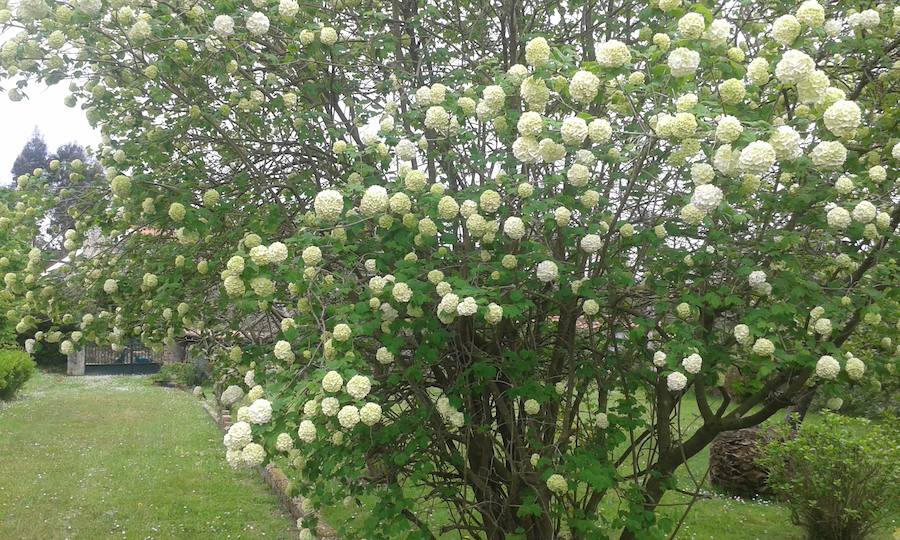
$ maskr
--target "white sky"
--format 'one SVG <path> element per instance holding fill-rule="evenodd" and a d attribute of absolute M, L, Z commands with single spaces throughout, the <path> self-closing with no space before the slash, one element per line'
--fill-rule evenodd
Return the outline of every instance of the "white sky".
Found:
<path fill-rule="evenodd" d="M 2 124 L 0 131 L 0 185 L 9 185 L 13 179 L 10 171 L 15 160 L 36 127 L 42 132 L 50 154 L 59 146 L 71 142 L 76 142 L 86 147 L 91 146 L 95 147 L 100 140 L 100 133 L 90 127 L 83 112 L 79 107 L 69 108 L 64 105 L 63 100 L 67 93 L 68 82 L 64 81 L 50 87 L 41 84 L 27 87 L 25 92 L 28 97 L 18 102 L 11 102 L 5 92 L 0 93 L 0 117 Z M 7 81 L 4 90 L 9 88 Z"/>

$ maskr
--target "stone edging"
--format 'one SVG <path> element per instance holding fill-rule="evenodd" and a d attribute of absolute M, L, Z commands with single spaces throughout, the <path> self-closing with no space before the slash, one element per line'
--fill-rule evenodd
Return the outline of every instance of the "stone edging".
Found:
<path fill-rule="evenodd" d="M 290 483 L 287 476 L 273 463 L 269 463 L 266 467 L 256 467 L 258 472 L 277 496 L 282 505 L 295 520 L 303 518 L 311 514 L 302 509 L 304 500 L 303 496 L 291 497 L 290 492 Z M 232 424 L 230 411 L 217 412 L 207 401 L 202 401 L 203 407 L 223 433 L 229 429 Z M 317 537 L 321 540 L 339 540 L 337 533 L 334 529 L 326 524 L 320 519 L 315 532 Z"/>

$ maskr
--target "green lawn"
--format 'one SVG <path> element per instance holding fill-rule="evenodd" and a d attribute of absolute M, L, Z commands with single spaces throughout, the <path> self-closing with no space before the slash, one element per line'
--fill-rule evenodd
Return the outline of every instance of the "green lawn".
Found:
<path fill-rule="evenodd" d="M 73 378 L 39 373 L 29 381 L 13 402 L 0 405 L 0 539 L 23 539 L 178 538 L 189 539 L 292 538 L 292 522 L 255 471 L 232 471 L 225 463 L 220 432 L 197 401 L 189 393 L 152 386 L 145 377 L 93 377 Z"/>

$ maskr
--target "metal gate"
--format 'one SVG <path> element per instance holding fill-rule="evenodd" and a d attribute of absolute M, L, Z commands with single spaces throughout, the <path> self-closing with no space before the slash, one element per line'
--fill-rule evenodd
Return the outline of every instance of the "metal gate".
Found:
<path fill-rule="evenodd" d="M 156 353 L 146 347 L 136 340 L 119 351 L 115 351 L 108 347 L 102 347 L 94 345 L 89 345 L 84 348 L 84 375 L 91 375 L 151 374 L 158 372 L 164 360 L 165 352 Z"/>

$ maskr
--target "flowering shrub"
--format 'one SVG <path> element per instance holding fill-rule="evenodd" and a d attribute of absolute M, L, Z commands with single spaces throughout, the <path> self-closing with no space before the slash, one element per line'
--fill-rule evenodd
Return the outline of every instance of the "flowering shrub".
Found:
<path fill-rule="evenodd" d="M 761 462 L 769 472 L 768 482 L 778 496 L 787 502 L 793 521 L 805 529 L 809 538 L 829 540 L 857 540 L 869 537 L 882 521 L 900 508 L 900 466 L 896 459 L 896 445 L 899 427 L 894 417 L 877 424 L 826 413 L 820 423 L 805 423 L 796 438 L 777 439 L 767 445 Z"/>
<path fill-rule="evenodd" d="M 135 337 L 156 348 L 189 335 L 207 350 L 222 389 L 243 430 L 224 441 L 232 466 L 256 466 L 281 453 L 289 457 L 298 488 L 317 507 L 364 495 L 379 501 L 360 533 L 369 538 L 462 531 L 492 539 L 663 535 L 671 520 L 658 519 L 658 502 L 674 482 L 673 472 L 722 431 L 754 426 L 777 413 L 811 385 L 834 399 L 845 386 L 890 375 L 896 367 L 897 184 L 896 110 L 890 89 L 900 73 L 892 61 L 900 18 L 895 12 L 756 3 L 613 2 L 603 15 L 589 6 L 574 11 L 489 14 L 453 3 L 461 24 L 447 25 L 439 11 L 400 1 L 382 17 L 345 2 L 325 10 L 308 5 L 160 4 L 115 7 L 88 0 L 70 5 L 28 0 L 0 17 L 19 32 L 0 49 L 0 66 L 8 79 L 56 81 L 78 74 L 66 103 L 79 104 L 105 137 L 96 154 L 108 180 L 76 192 L 66 272 L 42 273 L 47 255 L 22 251 L 5 277 L 6 291 L 23 302 L 14 312 L 20 334 L 50 324 L 29 346 L 65 339 L 73 349 L 93 341 L 118 347 Z M 5 227 L 32 229 L 49 202 L 42 170 L 18 179 L 17 203 L 3 212 Z M 676 418 L 682 398 L 695 398 L 702 417 L 699 429 L 684 432 Z M 745 399 L 732 404 L 725 387 L 725 374 L 737 371 L 746 382 Z M 614 493 L 623 503 L 605 518 L 597 510 Z M 426 510 L 438 502 L 449 511 L 445 520 Z M 871 338 L 848 347 L 848 340 L 862 330 Z M 572 25 L 592 29 L 573 41 Z"/>

